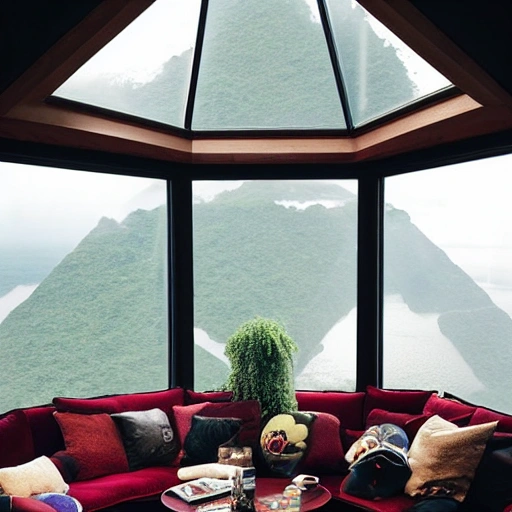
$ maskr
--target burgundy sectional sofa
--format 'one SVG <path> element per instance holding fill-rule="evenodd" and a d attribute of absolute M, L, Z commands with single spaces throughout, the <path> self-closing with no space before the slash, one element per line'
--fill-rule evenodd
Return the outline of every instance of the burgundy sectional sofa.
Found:
<path fill-rule="evenodd" d="M 269 476 L 258 451 L 261 427 L 259 404 L 255 401 L 233 402 L 229 393 L 221 392 L 201 393 L 178 388 L 168 390 L 82 399 L 58 397 L 51 404 L 9 411 L 0 417 L 0 468 L 13 468 L 45 455 L 52 460 L 69 485 L 68 494 L 78 500 L 86 512 L 100 510 L 133 500 L 159 499 L 160 492 L 180 482 L 177 473 L 184 456 L 184 441 L 195 417 L 239 418 L 242 426 L 240 443 L 253 446 L 254 462 L 259 475 Z M 369 500 L 348 493 L 343 489 L 349 473 L 345 455 L 353 443 L 372 425 L 392 423 L 402 428 L 412 442 L 422 425 L 431 417 L 438 416 L 460 427 L 497 421 L 494 433 L 489 441 L 461 510 L 512 512 L 512 417 L 486 408 L 466 403 L 453 397 L 441 397 L 432 391 L 384 390 L 369 386 L 365 392 L 296 391 L 299 411 L 314 411 L 316 418 L 312 425 L 306 454 L 297 468 L 297 472 L 314 474 L 320 477 L 320 483 L 330 490 L 334 499 L 343 503 L 344 509 L 365 510 L 379 512 L 404 512 L 420 501 L 401 492 L 391 497 Z M 94 439 L 89 430 L 85 436 L 82 429 L 104 428 L 113 416 L 128 412 L 153 410 L 158 409 L 164 412 L 175 438 L 174 450 L 168 451 L 154 462 L 137 461 L 137 467 L 119 450 L 119 438 L 111 426 Z M 15 499 L 11 510 L 29 510 L 30 500 Z M 49 511 L 39 502 L 34 510 Z M 82 467 L 77 468 L 77 459 Z"/>

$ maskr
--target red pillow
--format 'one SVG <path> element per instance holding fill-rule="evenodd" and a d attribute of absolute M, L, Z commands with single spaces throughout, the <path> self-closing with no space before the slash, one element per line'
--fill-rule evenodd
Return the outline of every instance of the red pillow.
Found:
<path fill-rule="evenodd" d="M 345 454 L 355 442 L 365 433 L 365 429 L 350 429 L 341 427 L 340 431 L 340 435 L 343 448 Z"/>
<path fill-rule="evenodd" d="M 381 425 L 387 423 L 393 424 L 403 429 L 407 435 L 410 443 L 412 442 L 419 429 L 430 416 L 425 414 L 416 415 L 405 413 L 399 413 L 391 412 L 380 409 L 373 409 L 367 417 L 366 428 L 367 429 L 374 425 Z"/>
<path fill-rule="evenodd" d="M 188 405 L 206 402 L 231 402 L 234 394 L 230 391 L 220 391 L 198 392 L 191 390 L 186 389 L 185 392 L 185 401 L 184 405 Z"/>
<path fill-rule="evenodd" d="M 367 390 L 364 407 L 364 418 L 367 418 L 372 409 L 380 409 L 392 412 L 396 412 L 412 414 L 421 414 L 427 401 L 433 392 L 429 391 L 388 390 L 379 389 L 373 386 L 367 386 Z"/>
<path fill-rule="evenodd" d="M 345 453 L 341 442 L 340 433 L 340 420 L 332 414 L 313 411 L 316 418 L 312 424 L 308 440 L 308 449 L 305 457 L 300 464 L 300 472 L 315 474 L 334 473 L 341 473 L 346 471 L 348 466 L 345 460 Z"/>
<path fill-rule="evenodd" d="M 110 415 L 105 413 L 95 414 L 80 414 L 55 412 L 54 416 L 61 429 L 66 449 L 64 453 L 74 459 L 78 465 L 78 473 L 75 480 L 85 480 L 105 475 L 129 472 L 129 467 L 122 441 L 115 424 Z"/>
<path fill-rule="evenodd" d="M 498 424 L 495 432 L 504 433 L 512 433 L 512 416 L 501 413 L 482 407 L 478 407 L 472 416 L 470 420 L 469 425 L 473 425 L 491 422 L 497 420 Z"/>
<path fill-rule="evenodd" d="M 183 446 L 186 436 L 191 427 L 192 419 L 193 415 L 198 415 L 206 417 L 227 418 L 238 418 L 242 420 L 242 426 L 239 436 L 239 441 L 241 445 L 250 446 L 254 448 L 258 445 L 259 440 L 261 408 L 258 400 L 249 400 L 245 401 L 225 402 L 206 402 L 185 406 L 173 406 L 174 419 L 181 446 Z"/>
<path fill-rule="evenodd" d="M 115 395 L 93 398 L 77 398 L 57 397 L 53 399 L 53 403 L 59 412 L 68 412 L 89 414 L 98 413 L 108 413 L 108 414 L 132 411 L 138 411 L 158 408 L 170 415 L 173 406 L 184 404 L 185 393 L 183 388 L 174 388 L 167 390 L 152 392 L 136 393 Z"/>
<path fill-rule="evenodd" d="M 444 398 L 439 397 L 437 393 L 433 393 L 429 398 L 425 405 L 423 412 L 430 416 L 437 415 L 446 420 L 456 424 L 457 426 L 462 427 L 467 426 L 476 410 L 476 406 L 471 406 L 454 399 Z"/>
<path fill-rule="evenodd" d="M 365 392 L 344 392 L 328 391 L 324 392 L 316 391 L 297 391 L 296 395 L 299 411 L 316 411 L 328 413 L 337 417 L 340 421 L 342 426 L 346 428 L 359 430 L 364 428 L 363 421 L 363 407 L 365 399 Z"/>

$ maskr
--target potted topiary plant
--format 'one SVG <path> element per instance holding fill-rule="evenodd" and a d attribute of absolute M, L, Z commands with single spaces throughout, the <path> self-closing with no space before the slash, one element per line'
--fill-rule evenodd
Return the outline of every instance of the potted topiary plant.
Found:
<path fill-rule="evenodd" d="M 293 378 L 293 355 L 299 348 L 280 323 L 274 320 L 257 317 L 254 319 L 243 323 L 227 341 L 225 349 L 225 353 L 231 364 L 231 368 L 225 388 L 233 392 L 233 400 L 259 400 L 261 406 L 263 423 L 277 414 L 296 411 L 297 407 Z"/>

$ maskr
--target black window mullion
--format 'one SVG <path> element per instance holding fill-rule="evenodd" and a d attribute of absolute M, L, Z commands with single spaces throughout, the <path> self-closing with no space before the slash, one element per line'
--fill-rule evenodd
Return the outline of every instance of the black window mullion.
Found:
<path fill-rule="evenodd" d="M 199 18 L 197 35 L 192 66 L 191 76 L 184 122 L 184 128 L 187 130 L 191 130 L 195 99 L 197 87 L 197 83 L 203 46 L 206 21 L 208 6 L 208 0 L 202 0 Z"/>
<path fill-rule="evenodd" d="M 355 129 L 348 100 L 348 96 L 346 87 L 340 63 L 341 58 L 337 52 L 332 29 L 324 0 L 317 0 L 318 2 L 319 13 L 330 57 L 331 63 L 340 100 L 345 118 L 346 126 L 349 133 Z"/>
<path fill-rule="evenodd" d="M 358 281 L 357 290 L 357 378 L 356 389 L 361 391 L 365 390 L 367 385 L 382 386 L 382 308 L 383 286 L 383 227 L 384 205 L 384 178 L 372 176 L 359 179 L 358 208 L 358 262 L 357 277 Z"/>
<path fill-rule="evenodd" d="M 170 349 L 169 384 L 171 388 L 178 386 L 190 389 L 194 387 L 194 338 L 193 331 L 194 327 L 193 308 L 193 258 L 192 183 L 191 179 L 176 178 L 168 186 L 170 199 L 169 218 L 169 305 Z"/>

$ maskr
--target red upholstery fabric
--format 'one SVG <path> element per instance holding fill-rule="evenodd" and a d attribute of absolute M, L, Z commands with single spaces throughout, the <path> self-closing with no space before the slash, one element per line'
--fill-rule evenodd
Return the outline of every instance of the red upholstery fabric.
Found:
<path fill-rule="evenodd" d="M 343 448 L 345 453 L 349 450 L 353 443 L 359 439 L 364 433 L 365 429 L 358 430 L 346 429 L 342 427 L 340 430 L 340 435 L 342 443 Z"/>
<path fill-rule="evenodd" d="M 0 419 L 0 467 L 5 467 L 14 466 L 28 462 L 34 458 L 34 449 L 32 437 L 29 425 L 25 414 L 20 410 L 14 410 Z"/>
<path fill-rule="evenodd" d="M 430 416 L 425 414 L 413 415 L 413 414 L 389 412 L 381 409 L 373 409 L 369 414 L 366 421 L 366 429 L 374 425 L 380 425 L 386 423 L 390 423 L 401 427 L 406 433 L 410 443 L 413 440 L 418 430 Z"/>
<path fill-rule="evenodd" d="M 185 392 L 185 405 L 188 405 L 206 402 L 228 402 L 232 401 L 233 393 L 230 391 L 223 391 L 201 392 L 196 392 L 192 390 L 187 389 Z"/>
<path fill-rule="evenodd" d="M 23 410 L 31 429 L 34 448 L 34 457 L 45 455 L 49 457 L 54 453 L 64 448 L 64 444 L 60 428 L 53 415 L 56 409 L 52 406 L 37 406 L 39 407 L 28 408 Z"/>
<path fill-rule="evenodd" d="M 425 405 L 423 412 L 430 416 L 437 415 L 444 419 L 456 424 L 459 427 L 467 426 L 470 422 L 472 416 L 476 410 L 475 406 L 465 404 L 453 399 L 443 398 L 434 393 L 430 396 Z"/>
<path fill-rule="evenodd" d="M 32 498 L 28 498 L 22 497 L 14 496 L 12 497 L 11 506 L 12 504 L 11 512 L 55 512 L 54 508 L 47 504 Z"/>
<path fill-rule="evenodd" d="M 66 449 L 65 453 L 75 459 L 79 464 L 77 480 L 85 480 L 108 474 L 121 473 L 129 471 L 127 458 L 120 435 L 111 416 L 105 413 L 95 414 L 81 414 L 56 412 L 55 417 L 62 431 Z"/>
<path fill-rule="evenodd" d="M 364 428 L 363 415 L 363 409 L 365 398 L 365 392 L 343 392 L 327 391 L 323 392 L 315 391 L 297 391 L 296 396 L 299 410 L 304 411 L 316 411 L 329 413 L 340 419 L 342 427 L 350 429 L 361 430 Z"/>
<path fill-rule="evenodd" d="M 495 432 L 512 433 L 512 416 L 507 415 L 493 411 L 489 409 L 482 407 L 478 407 L 472 416 L 469 425 L 474 425 L 498 420 L 498 425 Z"/>
<path fill-rule="evenodd" d="M 227 402 L 207 402 L 185 406 L 174 406 L 173 411 L 175 423 L 181 446 L 182 447 L 187 434 L 190 429 L 193 415 L 199 415 L 207 417 L 220 417 L 240 418 L 243 423 L 239 436 L 239 441 L 241 444 L 254 447 L 258 445 L 260 430 L 261 408 L 258 400 L 247 400 L 249 401 Z"/>
<path fill-rule="evenodd" d="M 364 418 L 366 419 L 371 410 L 376 409 L 382 409 L 391 412 L 396 412 L 412 414 L 421 414 L 427 401 L 433 392 L 429 391 L 386 390 L 371 386 L 367 386 L 364 408 Z"/>
<path fill-rule="evenodd" d="M 174 388 L 172 389 L 153 392 L 124 394 L 93 398 L 77 398 L 57 397 L 52 400 L 58 411 L 90 414 L 95 413 L 116 413 L 130 411 L 148 410 L 154 408 L 159 408 L 170 415 L 173 405 L 184 405 L 185 395 L 184 389 L 180 388 Z"/>
<path fill-rule="evenodd" d="M 314 412 L 316 418 L 313 423 L 311 429 L 308 442 L 308 449 L 305 457 L 300 464 L 300 472 L 302 473 L 318 475 L 328 473 L 346 473 L 348 466 L 344 458 L 345 455 L 340 436 L 340 422 L 338 418 L 331 414 L 322 412 Z"/>
<path fill-rule="evenodd" d="M 110 475 L 97 478 L 93 483 L 84 481 L 71 482 L 68 494 L 76 499 L 82 504 L 84 511 L 91 512 L 115 505 L 121 502 L 153 496 L 158 500 L 160 494 L 168 488 L 181 482 L 177 476 L 177 467 L 161 467 L 143 468 L 133 472 Z M 144 510 L 143 505 L 140 510 Z"/>

